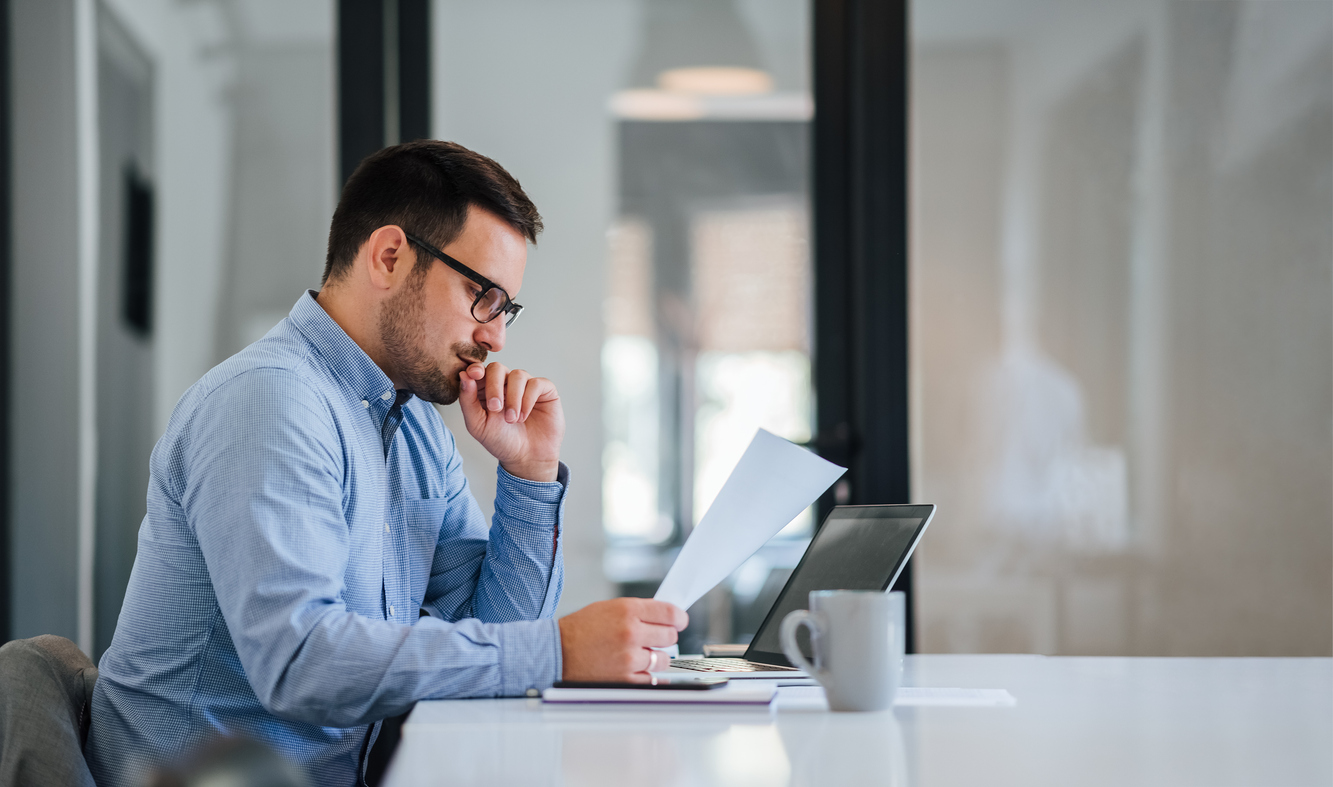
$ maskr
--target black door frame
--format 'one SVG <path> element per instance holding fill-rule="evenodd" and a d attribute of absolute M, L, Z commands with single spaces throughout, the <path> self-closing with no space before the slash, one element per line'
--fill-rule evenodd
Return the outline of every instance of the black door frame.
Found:
<path fill-rule="evenodd" d="M 815 306 L 816 449 L 825 457 L 849 468 L 845 481 L 821 499 L 819 519 L 837 502 L 857 505 L 911 502 L 908 325 L 908 81 L 909 51 L 908 0 L 814 0 L 814 48 L 813 207 Z M 912 566 L 909 562 L 893 589 L 907 592 L 907 651 L 916 652 Z"/>

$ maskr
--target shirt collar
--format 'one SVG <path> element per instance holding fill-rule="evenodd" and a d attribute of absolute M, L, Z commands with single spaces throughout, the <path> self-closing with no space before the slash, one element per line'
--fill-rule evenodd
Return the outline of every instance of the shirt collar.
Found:
<path fill-rule="evenodd" d="M 385 401 L 390 403 L 395 397 L 394 386 L 388 377 L 327 313 L 315 298 L 317 291 L 309 290 L 295 303 L 288 316 L 292 323 L 324 359 L 337 376 L 341 378 L 358 397 L 367 402 Z"/>

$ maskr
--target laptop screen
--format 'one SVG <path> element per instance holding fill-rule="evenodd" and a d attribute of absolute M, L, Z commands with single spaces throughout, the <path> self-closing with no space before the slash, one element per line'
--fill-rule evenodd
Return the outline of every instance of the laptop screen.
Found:
<path fill-rule="evenodd" d="M 782 620 L 793 610 L 808 608 L 809 591 L 829 589 L 886 590 L 902 570 L 935 509 L 930 505 L 878 505 L 874 506 L 842 506 L 834 508 L 810 544 L 747 651 L 746 658 L 757 662 L 792 666 L 782 653 L 779 632 Z M 807 658 L 813 658 L 803 628 L 799 642 Z"/>

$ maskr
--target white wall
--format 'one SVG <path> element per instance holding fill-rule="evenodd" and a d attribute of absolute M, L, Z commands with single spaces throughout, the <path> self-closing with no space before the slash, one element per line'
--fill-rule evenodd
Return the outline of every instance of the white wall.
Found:
<path fill-rule="evenodd" d="M 234 152 L 225 263 L 220 295 L 216 357 L 220 361 L 258 339 L 283 318 L 306 289 L 318 288 L 324 262 L 328 230 L 340 186 L 336 181 L 336 74 L 333 1 L 304 0 L 282 4 L 287 13 L 275 12 L 275 4 L 258 0 L 233 3 L 238 30 L 235 49 L 237 65 L 230 95 L 233 116 Z"/>
<path fill-rule="evenodd" d="M 233 113 L 228 96 L 236 64 L 228 50 L 233 28 L 222 3 L 181 4 L 165 0 L 105 0 L 149 55 L 156 66 L 155 124 L 157 201 L 154 292 L 155 358 L 155 433 L 162 432 L 175 404 L 184 391 L 214 365 L 221 277 L 228 247 L 227 232 L 230 208 Z"/>
<path fill-rule="evenodd" d="M 203 0 L 191 4 L 163 0 L 106 0 L 158 65 L 156 116 L 158 215 L 154 320 L 158 327 L 155 358 L 156 414 L 159 434 L 181 394 L 211 367 L 280 321 L 307 286 L 317 286 L 329 221 L 335 201 L 333 7 L 332 0 Z"/>
<path fill-rule="evenodd" d="M 96 492 L 92 597 L 94 633 L 92 657 L 95 661 L 111 642 L 137 549 L 137 533 L 145 513 L 149 455 L 157 436 L 154 418 L 153 334 L 142 332 L 128 322 L 125 311 L 128 288 L 128 173 L 136 173 L 136 180 L 151 186 L 154 168 L 152 99 L 154 74 L 151 62 L 112 12 L 98 14 L 98 230 L 94 376 L 96 387 Z"/>
<path fill-rule="evenodd" d="M 12 165 L 11 332 L 10 409 L 11 637 L 22 638 L 50 632 L 79 641 L 79 538 L 80 364 L 79 353 L 80 233 L 78 148 L 75 52 L 75 0 L 21 0 L 11 3 Z"/>

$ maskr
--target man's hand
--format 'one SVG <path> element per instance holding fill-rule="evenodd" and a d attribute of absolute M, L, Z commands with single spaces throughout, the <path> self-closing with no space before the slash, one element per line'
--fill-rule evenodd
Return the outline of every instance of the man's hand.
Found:
<path fill-rule="evenodd" d="M 586 681 L 649 682 L 648 671 L 665 669 L 669 662 L 667 655 L 649 649 L 676 644 L 678 632 L 688 624 L 687 612 L 667 602 L 635 598 L 618 598 L 594 603 L 559 620 L 563 666 L 562 681 Z"/>
<path fill-rule="evenodd" d="M 510 370 L 498 362 L 484 366 L 475 362 L 460 373 L 460 405 L 468 431 L 513 476 L 539 482 L 555 482 L 558 472 L 559 453 L 564 431 L 564 416 L 556 388 L 549 380 L 532 376 L 522 370 Z"/>

